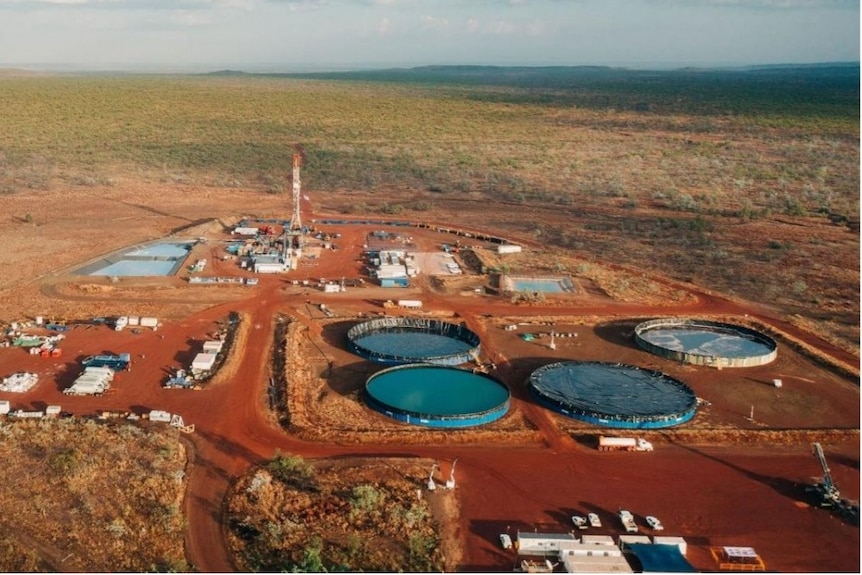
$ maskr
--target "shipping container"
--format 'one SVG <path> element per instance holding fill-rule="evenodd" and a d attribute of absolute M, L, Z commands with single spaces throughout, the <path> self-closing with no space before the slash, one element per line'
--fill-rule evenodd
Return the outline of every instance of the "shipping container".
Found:
<path fill-rule="evenodd" d="M 149 419 L 152 421 L 166 423 L 170 423 L 171 419 L 171 413 L 166 411 L 158 410 L 153 410 L 149 412 Z"/>
<path fill-rule="evenodd" d="M 497 250 L 498 254 L 518 253 L 522 252 L 522 246 L 518 245 L 498 245 Z"/>
<path fill-rule="evenodd" d="M 210 340 L 204 342 L 203 347 L 204 353 L 216 354 L 221 351 L 224 344 L 224 342 L 220 340 Z"/>
<path fill-rule="evenodd" d="M 143 327 L 151 327 L 156 328 L 159 324 L 158 319 L 153 317 L 140 317 L 140 325 Z"/>
<path fill-rule="evenodd" d="M 198 353 L 194 359 L 191 366 L 192 370 L 200 372 L 211 370 L 215 363 L 216 359 L 216 354 L 202 353 Z"/>

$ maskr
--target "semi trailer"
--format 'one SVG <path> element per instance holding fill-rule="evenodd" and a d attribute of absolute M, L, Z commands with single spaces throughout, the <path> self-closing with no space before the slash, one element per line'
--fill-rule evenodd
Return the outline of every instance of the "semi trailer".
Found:
<path fill-rule="evenodd" d="M 653 444 L 641 438 L 631 437 L 607 437 L 603 436 L 599 438 L 598 447 L 599 451 L 653 451 Z"/>

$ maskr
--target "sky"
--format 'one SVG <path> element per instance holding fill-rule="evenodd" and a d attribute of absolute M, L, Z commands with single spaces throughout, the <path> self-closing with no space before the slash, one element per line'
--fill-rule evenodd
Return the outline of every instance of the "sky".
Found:
<path fill-rule="evenodd" d="M 860 0 L 0 0 L 0 67 L 99 70 L 206 71 L 228 69 L 251 71 L 306 71 L 418 66 L 432 64 L 528 65 L 603 65 L 642 68 L 860 61 Z"/>

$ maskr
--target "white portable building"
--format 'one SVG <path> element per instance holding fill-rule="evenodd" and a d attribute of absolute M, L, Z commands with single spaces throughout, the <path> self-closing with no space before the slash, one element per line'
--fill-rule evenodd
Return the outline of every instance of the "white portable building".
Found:
<path fill-rule="evenodd" d="M 408 277 L 407 274 L 406 267 L 401 264 L 381 264 L 379 268 L 377 268 L 376 273 L 377 278 L 382 279 L 391 279 Z"/>
<path fill-rule="evenodd" d="M 255 273 L 263 274 L 274 273 L 282 273 L 286 271 L 287 267 L 285 263 L 281 262 L 263 262 L 255 261 L 253 269 Z"/>
<path fill-rule="evenodd" d="M 623 534 L 618 537 L 619 546 L 622 547 L 627 544 L 639 543 L 644 544 L 651 544 L 652 542 L 648 535 L 641 535 Z"/>
<path fill-rule="evenodd" d="M 172 414 L 169 412 L 161 410 L 153 410 L 149 412 L 149 420 L 157 422 L 170 423 Z"/>
<path fill-rule="evenodd" d="M 191 366 L 192 370 L 202 372 L 211 370 L 215 363 L 216 359 L 216 354 L 212 353 L 200 353 L 195 356 Z"/>
<path fill-rule="evenodd" d="M 56 416 L 60 415 L 61 411 L 61 406 L 57 405 L 48 405 L 45 410 L 45 415 L 50 416 Z"/>
<path fill-rule="evenodd" d="M 203 343 L 203 352 L 207 354 L 217 354 L 222 350 L 224 342 L 221 340 L 208 340 Z"/>
<path fill-rule="evenodd" d="M 581 538 L 582 543 L 592 545 L 601 545 L 616 546 L 616 545 L 612 537 L 608 535 L 583 535 Z"/>
<path fill-rule="evenodd" d="M 518 253 L 522 252 L 522 246 L 518 245 L 505 244 L 497 245 L 497 253 L 500 254 Z"/>
<path fill-rule="evenodd" d="M 159 324 L 158 319 L 153 317 L 140 317 L 140 325 L 143 327 L 149 327 L 156 328 Z"/>
<path fill-rule="evenodd" d="M 260 228 L 254 227 L 235 227 L 231 234 L 238 235 L 246 235 L 253 236 L 258 234 Z"/>
<path fill-rule="evenodd" d="M 128 325 L 131 326 L 138 326 L 140 323 L 140 318 L 137 316 L 129 316 L 128 321 Z"/>
<path fill-rule="evenodd" d="M 2 400 L 1 402 L 0 400 L 0 415 L 5 415 L 9 413 L 11 409 L 10 401 L 6 400 Z"/>
<path fill-rule="evenodd" d="M 421 309 L 423 304 L 421 300 L 398 300 L 397 303 L 398 307 L 412 309 Z"/>

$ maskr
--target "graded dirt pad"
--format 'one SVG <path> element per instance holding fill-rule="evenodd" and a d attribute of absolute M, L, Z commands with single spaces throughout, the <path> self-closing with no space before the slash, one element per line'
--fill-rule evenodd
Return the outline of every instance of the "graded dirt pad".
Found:
<path fill-rule="evenodd" d="M 106 252 L 169 232 L 175 219 L 194 221 L 201 201 L 216 222 L 239 218 L 245 198 L 228 199 L 199 190 L 160 194 L 148 205 L 144 188 L 133 188 L 140 205 L 130 206 L 107 190 L 102 198 L 73 190 L 72 205 L 118 206 L 125 219 L 105 223 L 103 244 L 94 233 L 56 254 L 57 274 L 41 243 L 25 268 L 10 268 L 0 310 L 11 321 L 36 315 L 69 320 L 121 314 L 153 315 L 164 322 L 160 329 L 116 332 L 106 326 L 79 325 L 66 333 L 61 358 L 32 356 L 20 348 L 0 348 L 0 376 L 21 370 L 40 373 L 40 384 L 24 395 L 0 393 L 16 409 L 39 409 L 55 404 L 79 416 L 105 411 L 141 413 L 160 408 L 180 415 L 196 429 L 190 436 L 185 548 L 190 565 L 205 572 L 238 569 L 224 542 L 221 509 L 231 481 L 278 451 L 319 460 L 342 456 L 431 458 L 447 469 L 458 458 L 455 492 L 460 520 L 441 526 L 457 570 L 510 570 L 515 556 L 499 549 L 499 532 L 526 530 L 569 532 L 573 512 L 599 512 L 609 534 L 621 533 L 613 517 L 619 507 L 631 509 L 641 525 L 647 513 L 661 517 L 669 535 L 682 535 L 689 541 L 689 558 L 698 569 L 715 570 L 707 549 L 713 545 L 754 546 L 772 570 L 858 571 L 859 530 L 826 511 L 809 506 L 804 487 L 823 474 L 809 448 L 812 441 L 822 442 L 835 480 L 846 498 L 859 498 L 859 413 L 858 358 L 795 326 L 772 308 L 728 299 L 698 288 L 593 261 L 539 255 L 534 242 L 524 241 L 530 253 L 517 260 L 518 271 L 555 276 L 562 265 L 582 289 L 575 294 L 516 304 L 506 295 L 494 295 L 492 278 L 469 272 L 456 279 L 419 277 L 410 289 L 389 290 L 365 284 L 329 295 L 315 286 L 321 280 L 358 279 L 366 268 L 359 251 L 376 225 L 344 226 L 337 250 L 325 250 L 284 276 L 261 276 L 259 286 L 193 286 L 177 278 L 111 280 L 73 277 L 67 271 Z M 482 358 L 514 394 L 509 415 L 486 428 L 453 432 L 419 429 L 394 422 L 364 408 L 360 392 L 367 377 L 381 368 L 348 353 L 344 335 L 351 325 L 379 314 L 414 313 L 383 307 L 384 301 L 422 299 L 420 315 L 462 321 L 482 339 Z M 600 430 L 547 411 L 529 400 L 524 383 L 532 369 L 562 359 L 621 362 L 656 369 L 688 383 L 705 402 L 693 422 L 670 432 L 651 432 L 655 453 L 598 453 L 592 443 Z M 718 370 L 681 365 L 651 355 L 633 345 L 632 332 L 637 322 L 658 317 L 683 315 L 766 326 L 779 343 L 778 360 L 760 368 Z M 241 317 L 241 335 L 225 364 L 226 372 L 198 391 L 161 388 L 167 375 L 192 360 L 200 342 L 216 334 L 233 311 Z M 84 355 L 131 352 L 134 363 L 105 396 L 71 398 L 62 394 L 79 370 Z M 36 235 L 16 239 L 17 232 L 31 233 L 21 221 L 7 231 L 16 247 L 85 229 L 97 212 L 83 209 L 86 220 L 60 219 L 55 208 Z M 210 275 L 247 276 L 215 248 L 231 235 L 203 224 L 193 236 L 208 236 Z M 280 379 L 273 371 L 272 351 L 284 348 L 285 411 L 270 411 L 271 382 Z M 424 251 L 452 241 L 455 235 L 410 229 L 414 244 Z M 283 197 L 254 196 L 256 211 L 284 214 Z M 546 334 L 527 343 L 520 335 L 551 330 L 574 335 L 559 338 L 551 351 Z M 276 338 L 278 317 L 290 318 L 284 339 Z M 27 205 L 5 196 L 0 199 L 18 214 Z M 46 203 L 33 207 L 37 229 Z M 816 350 L 826 361 L 814 361 L 803 349 Z M 319 307 L 321 302 L 336 315 L 329 319 Z M 770 384 L 777 377 L 785 383 L 779 390 Z M 46 533 L 32 533 L 34 540 L 45 541 Z"/>

